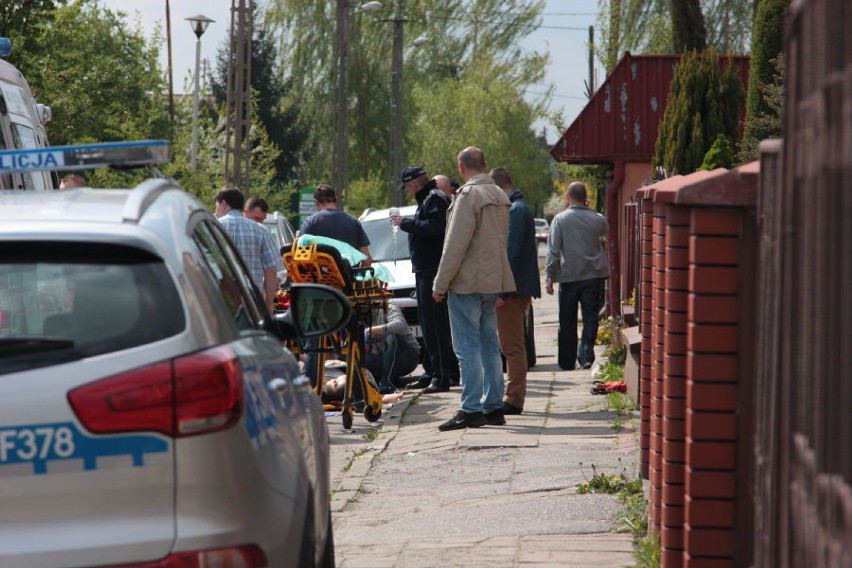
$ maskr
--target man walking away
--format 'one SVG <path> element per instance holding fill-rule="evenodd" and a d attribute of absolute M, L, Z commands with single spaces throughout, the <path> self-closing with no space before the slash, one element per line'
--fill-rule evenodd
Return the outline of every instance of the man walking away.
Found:
<path fill-rule="evenodd" d="M 604 282 L 609 276 L 608 263 L 602 239 L 607 234 L 608 224 L 606 218 L 588 207 L 586 187 L 582 182 L 573 182 L 568 187 L 566 195 L 569 207 L 555 217 L 551 225 L 548 241 L 546 267 L 546 292 L 551 296 L 554 292 L 554 282 L 559 284 L 558 364 L 562 370 L 573 370 L 577 361 L 584 370 L 590 368 L 595 359 L 594 349 L 598 328 L 598 314 L 601 306 Z M 579 348 L 577 348 L 577 322 L 578 302 L 582 313 L 583 327 Z"/>
<path fill-rule="evenodd" d="M 452 347 L 448 309 L 445 303 L 436 303 L 433 297 L 433 284 L 444 246 L 447 212 L 450 202 L 448 197 L 437 188 L 435 180 L 430 180 L 425 169 L 415 166 L 409 166 L 402 171 L 401 187 L 416 199 L 418 206 L 413 218 L 406 218 L 396 215 L 390 216 L 390 222 L 408 234 L 410 256 L 416 284 L 417 302 L 426 355 L 432 375 L 424 375 L 418 382 L 411 384 L 411 388 L 423 388 L 422 394 L 429 394 L 448 391 L 455 363 Z"/>
<path fill-rule="evenodd" d="M 451 419 L 438 427 L 442 431 L 482 426 L 486 424 L 500 425 L 505 423 L 502 409 L 503 385 L 502 363 L 497 335 L 496 306 L 498 295 L 516 291 L 507 253 L 510 202 L 504 191 L 495 185 L 487 173 L 485 157 L 481 149 L 469 146 L 457 155 L 459 172 L 466 183 L 458 190 L 448 211 L 448 225 L 443 252 L 433 288 L 435 302 L 443 302 L 446 296 L 449 307 L 453 345 L 459 361 L 462 385 L 461 408 Z"/>
<path fill-rule="evenodd" d="M 508 377 L 503 403 L 503 413 L 513 415 L 521 414 L 525 400 L 528 367 L 524 329 L 527 310 L 531 309 L 531 298 L 540 298 L 541 292 L 533 212 L 526 203 L 523 195 L 515 186 L 506 168 L 495 168 L 489 173 L 493 180 L 506 194 L 510 201 L 508 241 L 508 258 L 517 289 L 516 293 L 503 295 L 497 302 L 497 321 L 500 344 L 507 363 Z"/>
<path fill-rule="evenodd" d="M 242 212 L 245 202 L 244 194 L 235 187 L 226 186 L 215 195 L 216 209 L 215 213 L 222 227 L 234 243 L 244 260 L 254 283 L 261 292 L 271 313 L 274 308 L 273 302 L 277 293 L 278 285 L 276 270 L 279 254 L 269 232 L 261 225 L 245 217 Z"/>

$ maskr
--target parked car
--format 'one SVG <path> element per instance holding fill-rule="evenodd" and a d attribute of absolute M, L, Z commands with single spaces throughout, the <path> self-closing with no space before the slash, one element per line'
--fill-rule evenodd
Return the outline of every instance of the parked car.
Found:
<path fill-rule="evenodd" d="M 279 211 L 275 211 L 267 216 L 264 221 L 264 225 L 270 232 L 274 240 L 279 251 L 284 247 L 289 248 L 295 239 L 295 232 L 289 220 Z"/>
<path fill-rule="evenodd" d="M 121 566 L 126 567 L 333 567 L 334 548 L 329 501 L 329 442 L 322 405 L 281 340 L 297 337 L 315 337 L 340 328 L 352 310 L 342 293 L 322 285 L 293 285 L 289 313 L 271 316 L 236 249 L 205 206 L 170 180 L 150 179 L 132 189 L 5 192 L 0 197 L 0 402 L 0 562 L 4 568 Z M 39 164 L 35 158 L 10 162 L 0 152 L 0 163 Z M 79 155 L 96 156 L 93 146 Z"/>
<path fill-rule="evenodd" d="M 541 218 L 534 218 L 535 230 L 535 237 L 538 242 L 547 242 L 549 234 L 549 223 L 547 219 Z"/>
<path fill-rule="evenodd" d="M 389 209 L 367 209 L 359 219 L 370 241 L 370 251 L 374 265 L 384 266 L 391 274 L 393 280 L 387 287 L 392 294 L 391 302 L 399 306 L 418 340 L 422 338 L 417 303 L 415 278 L 412 269 L 408 244 L 408 234 L 398 229 L 394 231 L 389 219 Z M 414 217 L 416 206 L 399 207 L 400 214 L 404 217 Z"/>

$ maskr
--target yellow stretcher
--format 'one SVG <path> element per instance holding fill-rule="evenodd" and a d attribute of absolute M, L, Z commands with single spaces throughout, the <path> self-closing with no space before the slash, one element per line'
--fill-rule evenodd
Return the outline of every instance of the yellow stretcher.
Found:
<path fill-rule="evenodd" d="M 315 392 L 321 396 L 324 376 L 326 354 L 336 351 L 347 361 L 347 367 L 344 395 L 341 405 L 324 404 L 326 410 L 341 411 L 344 429 L 350 429 L 353 421 L 353 412 L 361 400 L 355 400 L 359 390 L 363 397 L 363 416 L 370 422 L 378 421 L 382 412 L 382 396 L 368 378 L 362 358 L 364 351 L 364 333 L 372 324 L 374 310 L 378 308 L 385 313 L 389 296 L 386 283 L 376 279 L 372 268 L 351 268 L 349 264 L 333 246 L 319 243 L 300 244 L 298 238 L 289 250 L 283 253 L 282 257 L 290 279 L 296 283 L 322 283 L 341 290 L 349 299 L 353 309 L 353 314 L 348 324 L 339 332 L 321 338 L 317 350 L 317 374 L 313 386 Z"/>

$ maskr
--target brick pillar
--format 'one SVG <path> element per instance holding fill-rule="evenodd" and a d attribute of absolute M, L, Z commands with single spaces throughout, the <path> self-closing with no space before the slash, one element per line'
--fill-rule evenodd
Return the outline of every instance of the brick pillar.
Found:
<path fill-rule="evenodd" d="M 661 525 L 662 484 L 663 478 L 662 463 L 663 430 L 662 426 L 663 412 L 663 382 L 662 378 L 665 323 L 665 218 L 666 204 L 654 202 L 652 257 L 651 347 L 651 404 L 649 470 L 649 526 L 657 530 Z"/>
<path fill-rule="evenodd" d="M 651 196 L 646 196 L 642 201 L 642 211 L 640 219 L 641 227 L 640 275 L 639 318 L 640 323 L 639 328 L 641 336 L 639 377 L 640 405 L 640 475 L 645 479 L 649 479 L 651 403 L 651 325 L 653 282 L 653 204 Z"/>
<path fill-rule="evenodd" d="M 691 214 L 688 324 L 687 343 L 687 373 L 685 537 L 684 560 L 688 566 L 733 567 L 734 515 L 736 484 L 736 440 L 737 434 L 736 411 L 738 371 L 739 270 L 740 256 L 740 211 L 735 209 L 694 208 Z"/>
<path fill-rule="evenodd" d="M 664 340 L 662 378 L 663 419 L 662 424 L 662 458 L 663 476 L 662 485 L 661 566 L 665 568 L 678 568 L 682 566 L 684 545 L 684 492 L 686 372 L 686 344 L 689 272 L 690 208 L 669 205 L 666 209 L 665 258 L 665 293 Z"/>

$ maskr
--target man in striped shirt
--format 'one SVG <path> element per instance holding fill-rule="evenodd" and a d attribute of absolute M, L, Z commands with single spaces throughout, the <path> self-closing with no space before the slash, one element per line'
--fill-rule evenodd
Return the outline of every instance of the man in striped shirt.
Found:
<path fill-rule="evenodd" d="M 278 287 L 276 270 L 278 254 L 271 235 L 262 225 L 245 217 L 243 213 L 245 198 L 242 192 L 234 187 L 226 186 L 218 192 L 215 198 L 216 206 L 216 215 L 223 228 L 233 242 L 243 258 L 253 281 L 262 294 L 269 310 L 273 312 L 273 303 Z"/>

